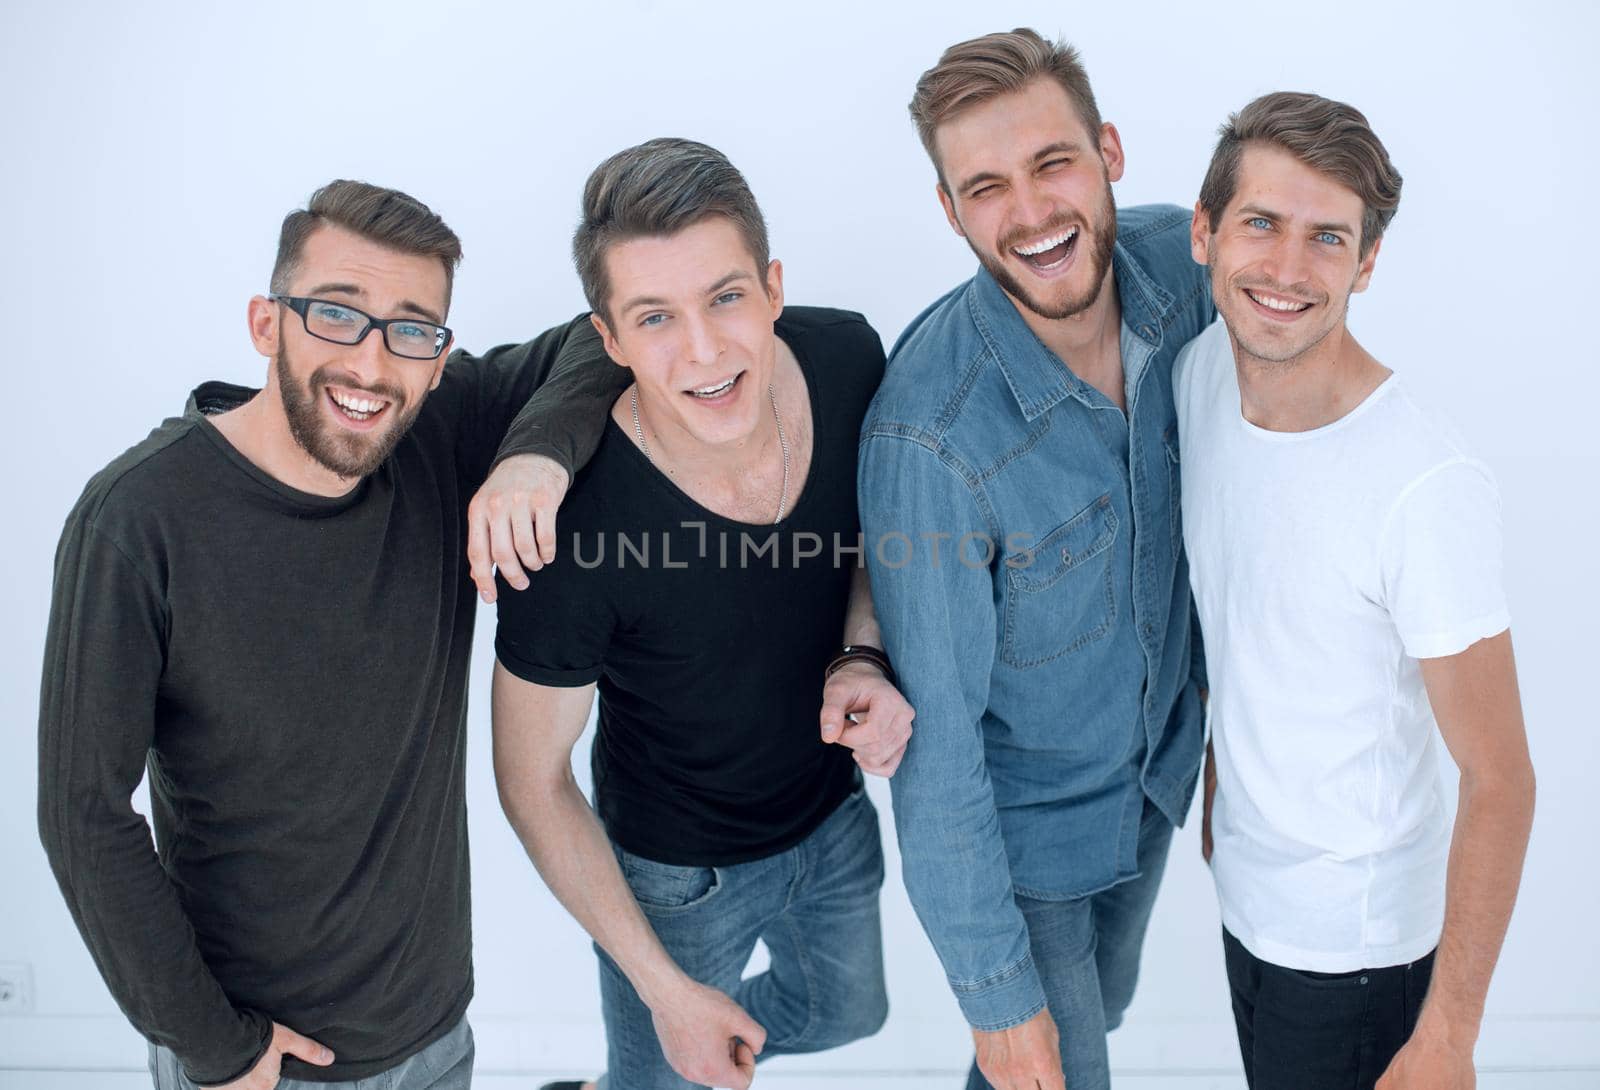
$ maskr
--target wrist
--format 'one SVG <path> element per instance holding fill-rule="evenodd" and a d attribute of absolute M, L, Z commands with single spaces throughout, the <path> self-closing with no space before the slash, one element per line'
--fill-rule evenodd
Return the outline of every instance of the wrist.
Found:
<path fill-rule="evenodd" d="M 847 666 L 858 663 L 874 667 L 893 685 L 898 688 L 898 679 L 885 652 L 880 648 L 867 644 L 846 644 L 830 662 L 823 673 L 825 681 L 835 673 Z"/>
<path fill-rule="evenodd" d="M 1412 1036 L 1433 1045 L 1470 1056 L 1474 1051 L 1479 1030 L 1479 1019 L 1467 1016 L 1453 1015 L 1439 1006 L 1424 1004 Z"/>
<path fill-rule="evenodd" d="M 653 1012 L 680 1006 L 685 990 L 695 982 L 669 959 L 667 964 L 650 968 L 638 974 L 627 974 L 641 1000 Z"/>

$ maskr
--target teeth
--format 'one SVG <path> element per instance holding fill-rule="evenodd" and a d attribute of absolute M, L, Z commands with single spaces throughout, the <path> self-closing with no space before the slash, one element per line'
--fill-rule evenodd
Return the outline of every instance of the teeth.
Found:
<path fill-rule="evenodd" d="M 335 391 L 330 391 L 332 397 L 341 407 L 353 413 L 367 415 L 374 413 L 386 403 L 377 400 L 362 398 L 353 398 Z"/>
<path fill-rule="evenodd" d="M 1024 247 L 1015 247 L 1014 252 L 1023 256 L 1035 256 L 1061 245 L 1072 239 L 1077 234 L 1077 228 L 1075 227 L 1065 232 Z"/>
<path fill-rule="evenodd" d="M 737 377 L 736 376 L 718 385 L 694 389 L 692 393 L 697 396 L 708 397 L 716 396 L 730 388 L 734 383 Z"/>
<path fill-rule="evenodd" d="M 1286 312 L 1300 311 L 1308 308 L 1310 304 L 1272 298 L 1264 297 L 1252 291 L 1247 291 L 1251 298 L 1260 304 L 1275 311 Z"/>

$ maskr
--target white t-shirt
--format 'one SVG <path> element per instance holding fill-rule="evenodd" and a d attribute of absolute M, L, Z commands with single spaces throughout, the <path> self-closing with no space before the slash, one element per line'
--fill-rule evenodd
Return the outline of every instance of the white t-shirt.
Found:
<path fill-rule="evenodd" d="M 1293 968 L 1334 973 L 1410 962 L 1434 949 L 1442 926 L 1449 831 L 1439 775 L 1437 730 L 1417 659 L 1453 655 L 1510 625 L 1501 579 L 1501 509 L 1493 480 L 1448 427 L 1420 409 L 1398 377 L 1391 376 L 1345 418 L 1300 434 L 1266 431 L 1244 420 L 1230 339 L 1220 320 L 1185 347 L 1174 365 L 1181 450 L 1183 528 L 1208 665 L 1211 721 L 1218 773 L 1212 866 L 1224 925 L 1259 959 Z"/>

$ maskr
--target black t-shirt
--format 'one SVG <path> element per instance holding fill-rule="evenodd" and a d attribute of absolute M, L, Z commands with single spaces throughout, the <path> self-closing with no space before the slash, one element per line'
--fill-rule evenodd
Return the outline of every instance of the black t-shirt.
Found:
<path fill-rule="evenodd" d="M 777 335 L 793 350 L 809 389 L 814 431 L 812 460 L 803 490 L 781 524 L 758 526 L 723 518 L 693 501 L 654 466 L 612 421 L 589 467 L 578 476 L 560 514 L 558 559 L 519 593 L 501 584 L 496 652 L 507 671 L 536 684 L 566 688 L 599 681 L 599 731 L 592 754 L 597 810 L 613 841 L 634 854 L 678 865 L 726 865 L 767 857 L 805 839 L 851 791 L 856 772 L 848 749 L 819 740 L 822 672 L 840 645 L 851 580 L 861 558 L 855 480 L 859 427 L 884 370 L 880 339 L 861 316 L 836 310 L 789 307 L 776 324 Z"/>

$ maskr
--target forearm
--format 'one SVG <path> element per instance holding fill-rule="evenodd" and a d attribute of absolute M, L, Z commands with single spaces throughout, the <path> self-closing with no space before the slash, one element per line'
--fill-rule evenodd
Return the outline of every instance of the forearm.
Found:
<path fill-rule="evenodd" d="M 865 567 L 858 567 L 853 574 L 843 635 L 843 643 L 847 645 L 865 645 L 882 649 L 882 634 L 876 617 L 868 572 Z"/>
<path fill-rule="evenodd" d="M 552 459 L 566 470 L 570 478 L 588 463 L 600 440 L 610 408 L 630 380 L 630 372 L 614 364 L 606 354 L 601 339 L 586 316 L 575 319 L 545 379 L 522 406 L 508 428 L 494 458 L 494 464 L 517 454 L 538 454 Z"/>
<path fill-rule="evenodd" d="M 662 946 L 636 902 L 619 867 L 606 832 L 568 771 L 555 782 L 535 788 L 521 797 L 503 797 L 507 815 L 534 864 L 556 897 L 603 950 L 613 959 L 648 1006 L 654 1007 L 687 979 Z"/>
<path fill-rule="evenodd" d="M 1448 867 L 1445 919 L 1429 991 L 1418 1026 L 1418 1033 L 1434 1033 L 1470 1049 L 1478 1036 L 1488 984 L 1500 952 L 1518 890 L 1534 810 L 1534 784 L 1531 766 L 1525 764 L 1487 776 L 1463 773 Z"/>
<path fill-rule="evenodd" d="M 272 1030 L 265 1014 L 235 1008 L 198 952 L 192 927 L 151 846 L 148 827 L 130 810 L 118 820 L 104 813 L 68 815 L 56 790 L 40 785 L 41 840 L 70 913 L 113 998 L 135 1028 L 148 1039 L 172 1049 L 190 1077 L 203 1084 L 226 1082 L 247 1072 L 265 1049 Z"/>
<path fill-rule="evenodd" d="M 1022 916 L 1016 902 L 982 728 L 999 629 L 994 607 L 993 574 L 954 560 L 939 567 L 919 562 L 892 568 L 869 547 L 873 591 L 886 652 L 899 676 L 902 692 L 916 710 L 917 725 L 891 786 L 906 889 L 968 1022 L 976 1029 L 991 1031 L 1019 1024 L 1037 1013 L 1046 1002 Z M 861 522 L 870 543 L 902 528 L 948 527 L 952 540 L 1004 538 L 982 516 L 965 483 L 923 446 L 881 438 L 864 441 L 858 475 Z"/>

